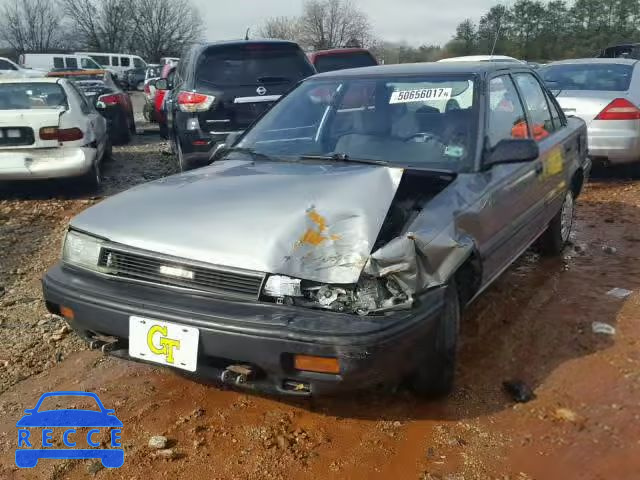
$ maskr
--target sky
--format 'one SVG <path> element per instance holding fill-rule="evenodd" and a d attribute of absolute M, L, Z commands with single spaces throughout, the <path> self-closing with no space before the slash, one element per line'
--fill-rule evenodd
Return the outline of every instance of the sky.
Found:
<path fill-rule="evenodd" d="M 352 0 L 356 5 L 368 14 L 376 35 L 383 40 L 392 41 L 405 41 L 412 45 L 431 44 L 443 44 L 450 40 L 458 24 L 468 17 L 476 21 L 498 0 L 457 0 L 453 1 L 433 0 Z M 245 28 L 252 27 L 255 31 L 265 18 L 279 16 L 295 16 L 301 13 L 303 0 L 227 0 L 223 3 L 219 0 L 193 0 L 202 13 L 207 32 L 207 40 L 220 40 L 244 37 Z M 503 4 L 510 2 L 503 0 Z"/>

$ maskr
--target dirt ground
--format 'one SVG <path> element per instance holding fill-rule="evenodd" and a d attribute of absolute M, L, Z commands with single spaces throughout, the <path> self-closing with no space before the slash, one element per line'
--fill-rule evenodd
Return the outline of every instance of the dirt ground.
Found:
<path fill-rule="evenodd" d="M 74 193 L 66 184 L 1 186 L 0 195 L 0 479 L 78 479 L 88 477 L 135 480 L 150 478 L 188 479 L 353 479 L 498 480 L 559 479 L 638 480 L 640 471 L 640 183 L 615 173 L 594 179 L 580 201 L 575 236 L 563 259 L 546 261 L 529 252 L 512 268 L 466 313 L 455 394 L 440 402 L 426 402 L 403 390 L 366 392 L 351 397 L 296 401 L 258 396 L 189 380 L 171 371 L 127 362 L 87 350 L 59 318 L 47 314 L 42 301 L 39 281 L 45 270 L 57 260 L 62 236 L 69 218 L 103 198 L 134 185 L 173 173 L 176 165 L 156 136 L 143 134 L 129 146 L 116 148 L 113 162 L 106 166 L 106 184 L 99 196 L 90 199 Z M 15 423 L 43 392 L 80 389 L 97 393 L 107 408 L 113 408 L 124 424 L 125 465 L 119 470 L 102 469 L 96 461 L 41 461 L 34 470 L 20 470 L 14 465 L 17 431 Z M 505 380 L 520 380 L 533 389 L 537 398 L 525 404 L 516 404 L 502 389 Z M 166 435 L 170 451 L 159 454 L 147 446 L 153 435 Z M 614 335 L 593 333 L 592 322 L 603 322 L 615 328 Z M 625 299 L 607 295 L 615 287 L 634 292 Z"/>

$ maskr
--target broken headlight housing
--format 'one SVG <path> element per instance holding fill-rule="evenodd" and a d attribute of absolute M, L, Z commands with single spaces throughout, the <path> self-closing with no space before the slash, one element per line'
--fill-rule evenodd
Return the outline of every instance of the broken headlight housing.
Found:
<path fill-rule="evenodd" d="M 80 267 L 99 272 L 103 270 L 98 266 L 101 249 L 104 241 L 98 238 L 69 229 L 65 238 L 62 255 L 62 259 L 64 263 Z"/>
<path fill-rule="evenodd" d="M 355 285 L 329 285 L 278 275 L 272 275 L 267 280 L 263 289 L 263 298 L 279 304 L 328 310 L 340 313 L 351 313 L 363 316 L 386 311 L 410 307 L 413 299 L 408 295 L 391 279 L 382 279 L 370 277 L 364 277 Z"/>

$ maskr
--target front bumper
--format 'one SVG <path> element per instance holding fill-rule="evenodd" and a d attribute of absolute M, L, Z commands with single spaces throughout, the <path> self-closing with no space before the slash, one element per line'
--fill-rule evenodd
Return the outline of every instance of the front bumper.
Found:
<path fill-rule="evenodd" d="M 61 305 L 75 311 L 71 326 L 87 340 L 97 335 L 117 337 L 119 346 L 113 353 L 128 359 L 129 316 L 138 316 L 196 327 L 200 330 L 197 376 L 219 379 L 228 366 L 241 364 L 254 366 L 258 375 L 243 387 L 269 393 L 296 395 L 325 395 L 361 389 L 383 383 L 399 381 L 425 360 L 432 341 L 432 334 L 444 302 L 444 291 L 439 289 L 428 292 L 420 299 L 415 309 L 380 317 L 360 317 L 316 310 L 223 299 L 152 286 L 110 279 L 95 274 L 57 265 L 46 274 L 43 280 L 44 297 L 51 312 L 58 313 Z M 294 370 L 292 360 L 295 354 L 338 358 L 341 367 L 339 375 L 313 373 Z M 303 391 L 291 388 L 291 384 L 303 384 L 307 386 Z"/>
<path fill-rule="evenodd" d="M 90 170 L 95 160 L 97 153 L 96 148 L 80 147 L 59 147 L 61 148 L 33 149 L 20 149 L 0 151 L 0 180 L 14 180 L 49 179 L 82 176 Z"/>

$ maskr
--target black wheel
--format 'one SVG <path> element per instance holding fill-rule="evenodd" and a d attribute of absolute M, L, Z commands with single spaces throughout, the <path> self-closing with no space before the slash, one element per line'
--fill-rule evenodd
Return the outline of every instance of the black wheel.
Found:
<path fill-rule="evenodd" d="M 575 201 L 573 193 L 570 189 L 566 194 L 563 204 L 559 212 L 553 219 L 538 241 L 537 245 L 541 254 L 547 256 L 556 256 L 561 255 L 570 238 L 575 215 Z"/>
<path fill-rule="evenodd" d="M 432 342 L 428 345 L 429 351 L 425 357 L 425 362 L 418 367 L 411 380 L 412 389 L 419 395 L 431 398 L 438 398 L 448 395 L 452 390 L 454 383 L 460 322 L 461 307 L 456 283 L 454 279 L 446 286 L 444 308 L 437 322 Z"/>
<path fill-rule="evenodd" d="M 129 117 L 123 115 L 121 122 L 117 122 L 118 129 L 117 136 L 117 145 L 124 145 L 128 144 L 131 140 L 131 129 Z"/>
<path fill-rule="evenodd" d="M 99 190 L 102 183 L 102 174 L 100 164 L 97 160 L 92 166 L 90 170 L 81 178 L 82 189 L 86 191 L 91 193 L 95 192 Z"/>
<path fill-rule="evenodd" d="M 188 170 L 189 170 L 189 168 L 184 157 L 184 155 L 181 144 L 180 140 L 178 138 L 175 140 L 176 148 L 176 155 L 178 163 L 178 167 L 180 172 L 184 172 Z"/>
<path fill-rule="evenodd" d="M 107 138 L 102 160 L 103 162 L 112 160 L 113 158 L 113 152 L 112 143 L 110 138 Z"/>
<path fill-rule="evenodd" d="M 131 115 L 131 117 L 129 119 L 129 129 L 130 133 L 132 136 L 136 134 L 137 131 L 136 126 L 135 119 L 133 115 Z"/>

